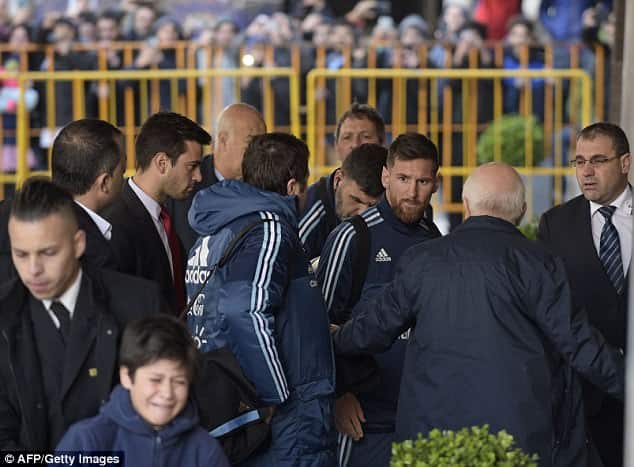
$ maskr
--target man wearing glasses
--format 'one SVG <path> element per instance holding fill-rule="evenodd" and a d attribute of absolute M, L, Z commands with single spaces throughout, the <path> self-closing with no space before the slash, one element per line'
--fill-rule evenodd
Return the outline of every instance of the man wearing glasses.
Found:
<path fill-rule="evenodd" d="M 570 162 L 576 170 L 576 177 L 583 194 L 544 213 L 539 224 L 538 239 L 564 260 L 575 301 L 580 306 L 584 307 L 592 324 L 603 334 L 609 344 L 625 349 L 627 322 L 627 279 L 632 250 L 632 194 L 628 179 L 631 158 L 628 140 L 622 129 L 616 125 L 602 122 L 593 124 L 583 129 L 577 137 L 575 159 Z M 583 389 L 588 432 L 597 447 L 605 467 L 623 466 L 623 403 L 585 385 Z"/>

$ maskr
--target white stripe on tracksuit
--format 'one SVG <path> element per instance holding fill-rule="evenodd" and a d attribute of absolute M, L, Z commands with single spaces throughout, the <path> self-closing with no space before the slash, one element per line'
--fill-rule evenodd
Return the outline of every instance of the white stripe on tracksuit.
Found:
<path fill-rule="evenodd" d="M 333 246 L 327 259 L 327 265 L 322 286 L 322 290 L 327 311 L 330 312 L 332 305 L 334 294 L 339 277 L 348 252 L 351 240 L 356 233 L 353 224 L 347 223 L 341 229 L 334 240 Z"/>
<path fill-rule="evenodd" d="M 338 450 L 337 455 L 338 463 L 339 467 L 346 467 L 349 461 L 352 449 L 353 440 L 350 436 L 339 433 L 338 436 Z"/>
<path fill-rule="evenodd" d="M 267 212 L 261 212 L 260 217 L 265 220 L 263 224 L 264 232 L 263 240 L 252 285 L 252 292 L 250 310 L 255 332 L 263 355 L 275 385 L 280 401 L 285 401 L 289 395 L 289 390 L 275 344 L 272 338 L 273 333 L 266 318 L 263 314 L 269 303 L 268 289 L 281 242 L 281 226 L 278 215 Z"/>
<path fill-rule="evenodd" d="M 302 218 L 299 223 L 299 233 L 300 241 L 304 244 L 312 231 L 319 225 L 319 221 L 321 217 L 325 214 L 325 208 L 321 200 L 318 200 L 311 208 Z"/>
<path fill-rule="evenodd" d="M 346 226 L 339 231 L 334 241 L 332 250 L 330 252 L 322 286 L 322 291 L 326 305 L 327 311 L 330 312 L 334 298 L 337 283 L 350 246 L 350 243 L 355 233 L 354 226 L 350 223 L 346 223 Z M 378 209 L 375 207 L 365 211 L 362 215 L 369 227 L 377 224 L 383 221 Z"/>

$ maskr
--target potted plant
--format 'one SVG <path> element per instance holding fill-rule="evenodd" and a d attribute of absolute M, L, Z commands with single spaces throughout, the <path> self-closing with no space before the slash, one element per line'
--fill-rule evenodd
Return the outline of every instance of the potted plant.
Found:
<path fill-rule="evenodd" d="M 415 441 L 409 440 L 393 444 L 392 451 L 391 467 L 404 467 L 408 466 L 423 467 L 537 467 L 538 458 L 536 454 L 528 455 L 514 445 L 514 437 L 504 431 L 493 434 L 489 432 L 489 425 L 478 427 L 464 428 L 458 431 L 441 431 L 437 429 L 432 430 L 425 439 L 420 433 Z"/>

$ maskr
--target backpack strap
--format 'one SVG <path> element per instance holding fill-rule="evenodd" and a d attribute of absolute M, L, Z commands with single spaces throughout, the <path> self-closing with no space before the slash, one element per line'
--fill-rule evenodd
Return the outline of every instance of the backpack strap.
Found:
<path fill-rule="evenodd" d="M 354 227 L 356 235 L 356 250 L 352 265 L 352 280 L 351 299 L 350 303 L 354 306 L 359 301 L 367 275 L 369 257 L 370 253 L 370 241 L 369 230 L 366 221 L 360 214 L 348 220 Z"/>
<path fill-rule="evenodd" d="M 244 227 L 228 244 L 219 260 L 215 264 L 211 266 L 209 273 L 201 286 L 182 312 L 179 317 L 181 320 L 191 310 L 197 299 L 208 282 L 215 274 L 218 268 L 222 267 L 226 264 L 233 254 L 237 246 L 244 237 L 252 230 L 260 224 L 266 222 L 272 222 L 272 219 L 262 219 L 260 218 Z"/>

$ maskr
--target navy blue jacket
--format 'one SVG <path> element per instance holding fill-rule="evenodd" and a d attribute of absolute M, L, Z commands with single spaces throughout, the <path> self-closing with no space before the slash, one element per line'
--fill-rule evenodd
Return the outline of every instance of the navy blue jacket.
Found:
<path fill-rule="evenodd" d="M 322 250 L 329 235 L 341 221 L 336 217 L 335 204 L 335 195 L 333 182 L 335 171 L 327 177 L 323 177 L 317 182 L 308 187 L 306 194 L 306 200 L 304 210 L 299 221 L 299 237 L 310 259 L 320 256 Z M 325 194 L 320 193 L 320 185 L 324 183 L 326 187 Z"/>
<path fill-rule="evenodd" d="M 565 366 L 556 364 L 561 354 L 583 376 L 607 392 L 622 398 L 624 389 L 624 366 L 622 354 L 606 345 L 604 340 L 588 323 L 583 312 L 574 313 L 570 290 L 563 264 L 537 244 L 528 240 L 510 223 L 493 217 L 481 216 L 470 218 L 446 237 L 422 243 L 407 251 L 398 265 L 393 281 L 378 300 L 363 302 L 363 310 L 333 336 L 336 352 L 344 354 L 384 351 L 405 330 L 412 328 L 407 347 L 396 422 L 397 439 L 415 438 L 419 431 L 426 435 L 432 428 L 453 429 L 489 423 L 493 432 L 504 429 L 514 436 L 519 448 L 540 455 L 540 466 L 565 465 L 585 465 L 585 437 L 579 390 L 559 392 L 559 382 L 566 377 L 556 372 Z"/>
<path fill-rule="evenodd" d="M 392 280 L 398 260 L 409 247 L 440 236 L 440 232 L 433 223 L 423 220 L 419 224 L 409 225 L 405 224 L 396 217 L 386 198 L 382 196 L 377 206 L 368 209 L 361 215 L 368 226 L 370 248 L 367 260 L 367 274 L 361 293 L 362 301 L 378 296 L 387 284 Z M 348 221 L 344 221 L 329 236 L 320 258 L 317 281 L 321 284 L 331 322 L 341 325 L 357 312 L 352 294 L 353 275 L 360 271 L 353 271 L 354 259 L 357 255 L 358 241 L 354 226 Z M 388 350 L 375 356 L 379 369 L 379 383 L 366 393 L 358 394 L 367 422 L 367 431 L 371 432 L 373 426 L 382 431 L 393 431 L 398 399 L 399 387 L 408 335 L 406 331 Z"/>
<path fill-rule="evenodd" d="M 190 252 L 186 273 L 187 296 L 193 297 L 232 239 L 254 220 L 263 220 L 240 242 L 228 263 L 209 280 L 188 317 L 188 324 L 203 352 L 226 346 L 233 352 L 246 376 L 254 385 L 262 404 L 278 406 L 272 424 L 272 444 L 266 454 L 268 458 L 255 465 L 329 465 L 333 462 L 335 437 L 332 416 L 334 385 L 333 356 L 327 317 L 320 291 L 297 234 L 295 198 L 262 191 L 240 181 L 223 181 L 201 191 L 194 198 L 189 215 L 191 227 L 201 235 Z"/>
<path fill-rule="evenodd" d="M 198 426 L 198 418 L 195 407 L 191 401 L 179 415 L 167 425 L 158 430 L 149 425 L 133 408 L 128 390 L 119 385 L 113 391 L 109 400 L 100 410 L 100 414 L 72 425 L 57 447 L 57 451 L 80 451 L 87 454 L 91 451 L 124 451 L 125 465 L 140 467 L 169 467 L 179 465 L 191 467 L 229 467 L 229 463 L 219 443 L 203 429 Z"/>

